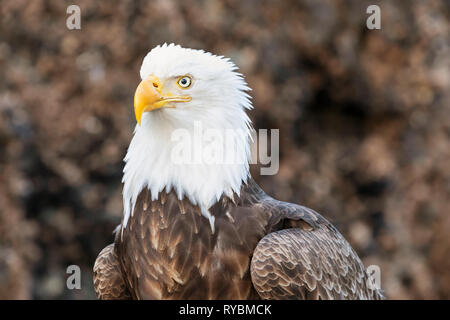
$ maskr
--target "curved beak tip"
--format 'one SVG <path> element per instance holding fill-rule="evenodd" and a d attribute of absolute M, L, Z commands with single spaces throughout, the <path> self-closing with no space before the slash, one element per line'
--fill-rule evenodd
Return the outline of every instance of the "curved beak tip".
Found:
<path fill-rule="evenodd" d="M 153 81 L 143 80 L 138 86 L 135 93 L 134 98 L 134 104 L 135 116 L 138 123 L 140 126 L 141 122 L 142 114 L 146 111 L 152 110 L 154 105 L 161 97 L 160 93 L 156 89 L 153 85 Z"/>

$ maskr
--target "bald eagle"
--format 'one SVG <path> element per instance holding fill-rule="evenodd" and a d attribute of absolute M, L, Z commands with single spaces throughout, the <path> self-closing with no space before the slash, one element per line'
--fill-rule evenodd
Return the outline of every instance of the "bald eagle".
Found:
<path fill-rule="evenodd" d="M 94 286 L 99 299 L 379 299 L 383 297 L 380 290 L 370 285 L 369 276 L 357 254 L 334 226 L 318 213 L 304 206 L 276 200 L 264 193 L 252 178 L 249 172 L 251 122 L 245 112 L 252 107 L 247 84 L 235 65 L 229 59 L 199 50 L 164 44 L 151 50 L 143 60 L 140 74 L 142 81 L 135 91 L 134 108 L 137 124 L 124 161 L 123 190 L 124 214 L 113 243 L 101 251 L 94 265 Z M 174 138 L 174 133 L 182 129 L 185 134 L 195 134 L 196 123 L 200 123 L 202 132 L 212 129 L 222 132 L 230 129 L 241 133 L 232 136 L 223 152 L 236 154 L 245 161 L 219 162 L 177 161 L 175 150 L 181 143 Z M 217 138 L 204 142 L 207 146 L 218 145 Z M 195 148 L 199 141 L 194 139 L 192 153 L 196 154 Z"/>

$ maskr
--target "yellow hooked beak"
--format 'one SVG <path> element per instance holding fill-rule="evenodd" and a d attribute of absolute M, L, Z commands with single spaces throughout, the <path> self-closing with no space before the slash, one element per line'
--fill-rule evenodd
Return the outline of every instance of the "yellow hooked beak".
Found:
<path fill-rule="evenodd" d="M 162 85 L 160 81 L 157 77 L 151 75 L 140 83 L 137 88 L 135 93 L 134 100 L 134 104 L 135 116 L 139 126 L 141 123 L 142 113 L 166 107 L 176 108 L 172 105 L 166 106 L 167 103 L 172 102 L 186 102 L 191 100 L 191 96 L 175 96 L 171 93 L 163 94 L 163 89 Z"/>

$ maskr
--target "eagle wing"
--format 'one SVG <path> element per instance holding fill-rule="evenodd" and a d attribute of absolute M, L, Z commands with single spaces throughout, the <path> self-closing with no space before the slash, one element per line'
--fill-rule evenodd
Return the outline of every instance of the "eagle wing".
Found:
<path fill-rule="evenodd" d="M 117 255 L 115 251 L 114 244 L 110 244 L 102 250 L 95 261 L 94 270 L 94 288 L 98 298 L 104 300 L 124 300 L 131 299 L 130 295 L 123 279 Z"/>
<path fill-rule="evenodd" d="M 273 217 L 277 218 L 285 229 L 269 233 L 258 244 L 254 252 L 251 263 L 251 273 L 252 283 L 262 299 L 383 299 L 382 292 L 369 283 L 369 276 L 358 256 L 337 229 L 323 217 L 309 208 L 266 198 L 261 205 L 271 211 Z M 305 220 L 309 223 L 299 223 Z"/>

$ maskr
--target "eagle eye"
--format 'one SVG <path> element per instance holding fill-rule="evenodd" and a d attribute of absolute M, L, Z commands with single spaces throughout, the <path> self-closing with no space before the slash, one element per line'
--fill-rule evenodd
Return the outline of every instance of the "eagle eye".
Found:
<path fill-rule="evenodd" d="M 179 77 L 177 83 L 180 88 L 185 89 L 189 88 L 190 87 L 192 82 L 192 78 L 191 77 L 186 75 L 187 76 L 183 76 Z"/>

